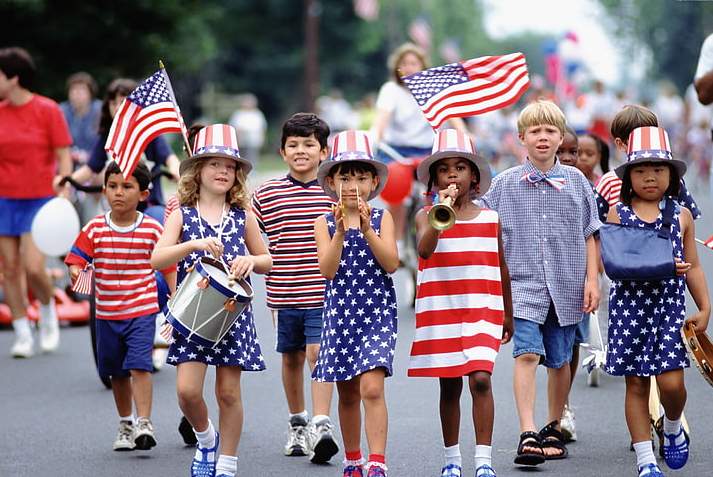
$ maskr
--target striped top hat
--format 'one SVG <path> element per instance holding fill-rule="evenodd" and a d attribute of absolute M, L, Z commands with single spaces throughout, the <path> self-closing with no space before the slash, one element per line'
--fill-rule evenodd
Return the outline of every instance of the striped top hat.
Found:
<path fill-rule="evenodd" d="M 252 168 L 250 162 L 240 157 L 236 130 L 233 126 L 224 124 L 214 124 L 202 128 L 195 137 L 192 154 L 190 158 L 181 162 L 179 172 L 182 176 L 198 159 L 213 157 L 221 157 L 235 160 L 243 170 L 246 175 Z"/>
<path fill-rule="evenodd" d="M 623 179 L 626 171 L 630 167 L 634 165 L 643 163 L 666 162 L 676 169 L 680 178 L 685 174 L 687 167 L 685 162 L 673 158 L 671 150 L 669 138 L 667 132 L 662 127 L 641 127 L 633 130 L 630 134 L 628 141 L 627 162 L 617 167 L 615 171 L 618 177 Z"/>
<path fill-rule="evenodd" d="M 376 188 L 369 196 L 367 200 L 370 200 L 377 196 L 384 188 L 388 175 L 388 171 L 386 165 L 379 161 L 374 159 L 368 135 L 364 131 L 349 130 L 338 133 L 334 138 L 331 149 L 330 158 L 321 163 L 318 172 L 318 181 L 328 195 L 335 200 L 339 200 L 335 191 L 331 190 L 326 183 L 326 179 L 333 167 L 341 163 L 351 162 L 355 161 L 370 164 L 376 169 L 379 182 Z"/>
<path fill-rule="evenodd" d="M 417 170 L 417 177 L 420 182 L 428 186 L 431 166 L 440 159 L 449 158 L 463 158 L 468 160 L 476 166 L 479 172 L 480 179 L 479 186 L 479 195 L 481 195 L 489 189 L 492 175 L 489 165 L 482 157 L 478 155 L 474 144 L 470 137 L 460 131 L 453 129 L 444 129 L 439 131 L 434 139 L 432 150 L 432 154 L 419 163 Z"/>

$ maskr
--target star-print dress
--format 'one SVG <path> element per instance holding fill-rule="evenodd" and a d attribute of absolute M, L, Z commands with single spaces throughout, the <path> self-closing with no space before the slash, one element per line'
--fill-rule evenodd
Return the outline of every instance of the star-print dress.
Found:
<path fill-rule="evenodd" d="M 255 327 L 251 305 L 249 304 L 217 347 L 213 348 L 192 342 L 175 330 L 173 332 L 174 342 L 170 345 L 167 363 L 175 365 L 189 361 L 193 361 L 218 366 L 238 366 L 247 371 L 260 371 L 266 369 Z M 224 218 L 222 226 L 214 227 L 200 217 L 195 207 L 181 207 L 183 222 L 181 242 L 207 237 L 218 237 L 222 227 L 221 237 L 224 247 L 223 260 L 229 264 L 236 256 L 248 254 L 244 239 L 245 227 L 245 210 L 232 207 Z M 178 263 L 178 286 L 182 282 L 192 264 L 207 252 L 192 252 Z"/>
<path fill-rule="evenodd" d="M 609 314 L 608 347 L 606 371 L 613 375 L 653 376 L 667 371 L 688 367 L 689 363 L 680 332 L 685 319 L 685 277 L 678 277 L 667 280 L 647 282 L 621 281 L 612 280 L 609 298 Z M 631 207 L 619 203 L 616 210 L 622 225 L 637 227 L 645 227 L 659 229 L 662 225 L 662 217 L 660 213 L 655 223 L 647 223 L 637 217 Z M 679 218 L 681 207 L 676 203 L 670 234 L 675 257 L 683 258 L 682 236 Z"/>
<path fill-rule="evenodd" d="M 392 376 L 392 368 L 397 332 L 397 308 L 395 291 L 392 278 L 381 268 L 359 229 L 348 229 L 345 234 L 340 263 L 334 278 L 326 283 L 323 327 L 318 358 L 313 374 L 313 379 L 323 382 L 346 381 L 373 369 L 383 367 L 387 376 Z M 379 235 L 383 210 L 372 208 L 371 225 L 375 232 Z M 329 232 L 332 237 L 335 230 L 334 215 L 330 213 L 326 217 Z"/>

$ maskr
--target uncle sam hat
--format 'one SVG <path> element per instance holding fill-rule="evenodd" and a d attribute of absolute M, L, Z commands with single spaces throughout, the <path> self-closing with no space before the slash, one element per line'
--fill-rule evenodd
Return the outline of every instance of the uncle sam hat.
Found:
<path fill-rule="evenodd" d="M 200 159 L 215 157 L 221 157 L 235 160 L 238 166 L 242 168 L 245 174 L 249 173 L 252 168 L 252 164 L 247 160 L 240 157 L 236 130 L 233 126 L 225 124 L 214 124 L 202 128 L 197 135 L 194 142 L 191 158 L 181 161 L 178 174 L 182 175 L 194 165 Z"/>
<path fill-rule="evenodd" d="M 336 193 L 329 188 L 326 183 L 326 178 L 332 169 L 341 163 L 352 162 L 360 162 L 370 164 L 376 169 L 379 182 L 374 191 L 372 191 L 367 200 L 370 200 L 379 195 L 385 186 L 388 176 L 388 170 L 385 164 L 373 158 L 369 137 L 364 131 L 348 130 L 339 133 L 334 137 L 331 149 L 330 158 L 321 163 L 318 172 L 318 181 L 325 191 L 328 196 L 337 201 L 340 200 Z"/>
<path fill-rule="evenodd" d="M 627 155 L 628 161 L 615 169 L 616 174 L 619 178 L 623 179 L 628 168 L 640 163 L 667 163 L 676 169 L 680 178 L 685 174 L 687 167 L 685 162 L 673 158 L 671 150 L 669 138 L 667 132 L 662 127 L 638 127 L 629 134 Z"/>

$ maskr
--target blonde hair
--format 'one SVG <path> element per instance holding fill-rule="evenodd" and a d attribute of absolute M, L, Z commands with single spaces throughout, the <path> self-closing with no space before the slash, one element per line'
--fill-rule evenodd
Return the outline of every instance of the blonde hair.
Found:
<path fill-rule="evenodd" d="M 429 67 L 429 59 L 425 50 L 413 43 L 407 42 L 395 49 L 389 57 L 387 63 L 392 78 L 399 84 L 404 84 L 398 70 L 400 64 L 404 56 L 408 54 L 412 54 L 416 56 L 422 64 L 424 70 Z"/>
<path fill-rule="evenodd" d="M 521 112 L 517 121 L 518 132 L 521 137 L 527 128 L 545 124 L 554 126 L 558 128 L 564 137 L 566 129 L 566 119 L 564 114 L 560 108 L 554 103 L 548 100 L 537 100 L 524 108 Z"/>
<path fill-rule="evenodd" d="M 196 205 L 200 197 L 201 177 L 201 172 L 208 158 L 195 161 L 193 164 L 184 174 L 180 176 L 177 193 L 179 202 L 181 206 L 191 206 Z M 247 210 L 249 205 L 248 192 L 246 182 L 246 175 L 243 168 L 238 164 L 236 171 L 236 179 L 234 184 L 226 194 L 225 200 L 231 207 L 235 206 Z"/>

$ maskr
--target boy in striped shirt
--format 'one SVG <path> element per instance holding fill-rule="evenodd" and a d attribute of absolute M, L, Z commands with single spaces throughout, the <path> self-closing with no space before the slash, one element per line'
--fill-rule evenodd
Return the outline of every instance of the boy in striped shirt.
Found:
<path fill-rule="evenodd" d="M 283 124 L 280 153 L 288 168 L 288 174 L 265 182 L 254 193 L 252 201 L 253 211 L 261 228 L 269 240 L 269 251 L 273 259 L 273 268 L 266 276 L 267 304 L 277 318 L 277 339 L 276 350 L 282 354 L 282 377 L 290 418 L 285 455 L 294 456 L 308 455 L 313 463 L 325 463 L 339 450 L 332 433 L 333 427 L 329 416 L 333 387 L 331 383 L 311 382 L 313 416 L 310 422 L 306 409 L 303 387 L 305 357 L 310 369 L 314 369 L 319 350 L 322 325 L 322 310 L 324 301 L 325 279 L 320 273 L 313 225 L 316 218 L 331 211 L 332 202 L 317 181 L 318 165 L 327 157 L 329 126 L 313 113 L 296 113 Z"/>
<path fill-rule="evenodd" d="M 125 180 L 116 162 L 111 162 L 106 169 L 104 193 L 111 207 L 110 212 L 95 217 L 82 229 L 65 261 L 69 269 L 73 284 L 88 265 L 93 266 L 95 278 L 97 358 L 100 374 L 110 376 L 115 402 L 120 419 L 118 434 L 113 446 L 115 451 L 126 451 L 136 449 L 147 450 L 156 445 L 153 427 L 150 418 L 152 399 L 152 356 L 155 327 L 155 314 L 158 310 L 156 280 L 150 262 L 151 253 L 162 232 L 162 227 L 159 222 L 137 211 L 138 203 L 148 197 L 151 175 L 146 165 L 139 162 L 130 178 Z M 138 418 L 134 422 L 132 400 L 135 404 Z"/>

